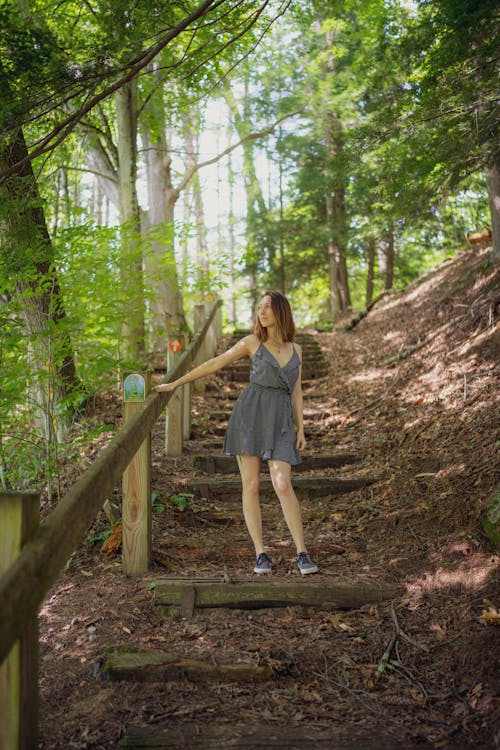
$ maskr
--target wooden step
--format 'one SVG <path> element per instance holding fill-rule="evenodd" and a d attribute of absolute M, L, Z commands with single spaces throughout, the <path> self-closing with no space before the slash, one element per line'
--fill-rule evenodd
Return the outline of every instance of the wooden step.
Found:
<path fill-rule="evenodd" d="M 314 579 L 305 576 L 296 581 L 282 580 L 272 580 L 272 576 L 251 580 L 233 579 L 229 583 L 211 580 L 205 581 L 174 578 L 163 578 L 154 580 L 154 603 L 162 614 L 188 616 L 205 609 L 267 609 L 297 606 L 326 610 L 358 608 L 365 605 L 379 602 L 401 596 L 405 590 L 402 585 L 394 584 L 370 583 L 365 581 L 349 582 L 336 582 L 317 574 Z"/>
<path fill-rule="evenodd" d="M 258 665 L 253 662 L 214 663 L 209 661 L 180 656 L 160 651 L 143 653 L 117 650 L 108 653 L 100 671 L 102 678 L 113 681 L 125 681 L 158 683 L 185 679 L 195 682 L 259 682 L 272 680 L 286 674 L 287 666 L 285 662 L 271 665 L 267 664 Z"/>
<path fill-rule="evenodd" d="M 125 728 L 124 734 L 119 743 L 121 750 L 185 750 L 189 748 L 193 750 L 360 750 L 402 750 L 401 740 L 386 734 L 387 730 L 372 723 L 371 729 L 367 730 L 357 725 L 349 726 L 347 722 L 341 728 L 337 726 L 328 730 L 320 730 L 315 726 L 301 724 L 294 726 L 291 721 L 285 726 L 280 726 L 275 722 L 266 725 L 262 722 L 250 725 L 238 724 L 231 720 L 222 723 L 204 720 L 202 724 L 182 722 L 182 727 L 172 727 L 171 721 L 167 727 L 151 726 L 141 727 L 133 725 Z M 404 745 L 405 750 L 431 750 L 435 746 L 427 742 L 412 743 L 405 740 Z M 459 750 L 459 746 L 447 744 L 445 750 Z"/>
<path fill-rule="evenodd" d="M 343 494 L 362 488 L 378 481 L 378 477 L 357 477 L 341 478 L 330 476 L 312 476 L 308 477 L 294 477 L 293 482 L 294 489 L 299 496 L 307 495 L 313 497 Z M 232 496 L 239 501 L 241 490 L 241 482 L 239 478 L 202 478 L 191 480 L 186 486 L 186 490 L 200 495 L 209 499 Z M 261 488 L 264 495 L 273 492 L 271 477 L 262 476 L 261 481 Z"/>
<path fill-rule="evenodd" d="M 337 467 L 360 462 L 362 459 L 359 455 L 351 453 L 339 453 L 338 454 L 311 456 L 303 457 L 301 464 L 293 467 L 293 473 Z M 193 466 L 196 471 L 204 473 L 213 474 L 219 473 L 224 474 L 238 474 L 238 469 L 236 457 L 230 456 L 197 455 L 193 457 Z"/>

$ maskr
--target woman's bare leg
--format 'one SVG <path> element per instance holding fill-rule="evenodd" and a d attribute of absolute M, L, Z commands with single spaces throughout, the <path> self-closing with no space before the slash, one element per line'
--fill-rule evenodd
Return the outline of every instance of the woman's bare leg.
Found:
<path fill-rule="evenodd" d="M 244 519 L 250 536 L 254 545 L 257 558 L 264 551 L 261 514 L 259 494 L 260 484 L 260 475 L 261 461 L 260 457 L 245 455 L 237 457 L 238 464 L 242 481 L 242 502 Z"/>
<path fill-rule="evenodd" d="M 303 526 L 300 505 L 297 497 L 291 483 L 291 465 L 283 461 L 273 460 L 269 462 L 269 469 L 274 489 L 280 501 L 284 517 L 290 532 L 298 553 L 307 551 L 304 540 Z"/>

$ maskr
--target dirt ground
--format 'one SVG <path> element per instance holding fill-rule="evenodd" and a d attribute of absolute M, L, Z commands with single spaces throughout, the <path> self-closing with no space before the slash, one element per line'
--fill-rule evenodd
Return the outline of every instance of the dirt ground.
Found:
<path fill-rule="evenodd" d="M 332 731 L 363 747 L 362 736 L 378 737 L 378 747 L 495 748 L 500 744 L 498 657 L 500 614 L 499 559 L 482 535 L 479 520 L 483 504 L 498 482 L 499 418 L 499 269 L 485 265 L 485 253 L 463 252 L 402 292 L 387 296 L 352 330 L 317 334 L 331 372 L 306 390 L 305 409 L 310 453 L 344 450 L 360 453 L 362 463 L 341 469 L 343 475 L 376 475 L 376 483 L 347 495 L 305 499 L 302 506 L 309 550 L 322 569 L 316 580 L 400 582 L 406 591 L 401 599 L 341 612 L 295 608 L 213 614 L 173 620 L 154 611 L 152 582 L 161 575 L 246 575 L 253 566 L 253 555 L 237 502 L 213 503 L 189 497 L 186 509 L 175 508 L 167 499 L 180 491 L 191 474 L 191 456 L 203 449 L 214 425 L 204 417 L 217 403 L 214 395 L 196 396 L 197 433 L 180 460 L 163 457 L 161 421 L 154 430 L 153 489 L 163 512 L 153 514 L 154 566 L 149 574 L 135 580 L 122 575 L 120 555 L 109 558 L 101 551 L 102 533 L 110 525 L 103 515 L 97 520 L 87 543 L 73 555 L 40 612 L 40 749 L 117 748 L 127 726 L 138 725 L 176 729 L 241 724 Z M 216 662 L 241 661 L 287 665 L 271 683 L 197 683 L 184 679 L 155 684 L 106 682 L 99 667 L 110 647 L 164 652 Z M 302 581 L 295 568 L 293 549 L 276 502 L 264 502 L 263 513 L 269 548 L 282 579 Z M 120 404 L 116 397 L 97 398 L 93 420 L 111 425 L 81 464 L 94 458 L 119 422 Z M 63 484 L 71 485 L 77 468 L 74 461 L 63 470 Z M 407 349 L 424 344 L 404 359 Z"/>

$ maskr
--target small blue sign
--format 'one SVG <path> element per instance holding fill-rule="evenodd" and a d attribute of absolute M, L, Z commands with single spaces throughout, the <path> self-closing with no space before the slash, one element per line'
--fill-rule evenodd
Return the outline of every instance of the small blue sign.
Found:
<path fill-rule="evenodd" d="M 124 402 L 140 402 L 145 400 L 146 396 L 146 385 L 144 377 L 140 374 L 135 373 L 128 375 L 125 379 L 123 388 L 124 392 L 123 397 Z"/>

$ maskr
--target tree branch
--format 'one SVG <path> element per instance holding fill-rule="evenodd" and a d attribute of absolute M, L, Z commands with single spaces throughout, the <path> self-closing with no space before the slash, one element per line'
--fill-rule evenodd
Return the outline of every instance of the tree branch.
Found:
<path fill-rule="evenodd" d="M 231 145 L 219 154 L 212 158 L 203 162 L 198 163 L 188 170 L 178 186 L 175 190 L 177 197 L 198 171 L 202 168 L 208 166 L 217 162 L 225 156 L 232 152 L 237 148 L 251 141 L 258 140 L 273 133 L 278 126 L 285 120 L 300 114 L 302 110 L 297 110 L 278 119 L 275 123 L 260 131 L 249 134 L 236 143 Z"/>
<path fill-rule="evenodd" d="M 169 43 L 195 22 L 219 6 L 224 0 L 204 0 L 193 13 L 187 16 L 173 28 L 153 46 L 146 50 L 128 65 L 128 72 L 98 94 L 89 97 L 84 104 L 55 127 L 48 135 L 43 138 L 27 157 L 11 165 L 0 173 L 0 182 L 21 170 L 26 163 L 54 148 L 65 140 L 84 116 L 103 100 L 130 81 L 156 57 Z"/>

